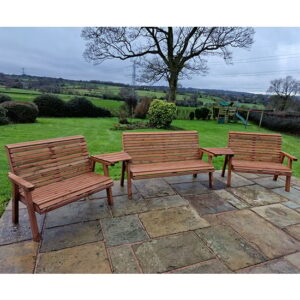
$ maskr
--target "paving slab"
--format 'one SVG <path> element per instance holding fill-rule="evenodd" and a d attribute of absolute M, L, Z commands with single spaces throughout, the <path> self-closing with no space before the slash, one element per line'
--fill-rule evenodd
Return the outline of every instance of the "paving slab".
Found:
<path fill-rule="evenodd" d="M 237 208 L 238 209 L 248 208 L 249 206 L 250 205 L 245 202 L 232 195 L 231 193 L 224 189 L 221 189 L 214 192 L 215 193 L 221 198 L 225 201 L 229 203 L 233 206 Z"/>
<path fill-rule="evenodd" d="M 299 274 L 300 272 L 300 252 L 298 252 L 293 254 L 292 254 L 285 257 L 285 261 L 286 260 L 299 269 Z"/>
<path fill-rule="evenodd" d="M 160 273 L 170 271 L 174 269 L 194 264 L 211 259 L 215 256 L 210 252 L 201 240 L 192 232 L 189 232 L 181 234 L 163 237 L 139 244 L 133 245 L 133 249 L 141 267 L 144 273 Z"/>
<path fill-rule="evenodd" d="M 199 216 L 195 210 L 189 207 L 177 207 L 175 208 L 166 209 L 162 210 L 152 211 L 140 214 L 140 218 L 146 230 L 151 237 L 155 237 L 182 232 L 192 230 L 209 226 L 209 223 L 204 219 Z"/>
<path fill-rule="evenodd" d="M 201 181 L 201 185 L 202 184 L 210 190 L 215 190 L 215 191 L 223 189 L 224 189 L 228 186 L 225 183 L 215 178 L 213 180 L 213 187 L 211 188 L 209 188 L 209 182 L 208 180 L 204 181 Z"/>
<path fill-rule="evenodd" d="M 255 183 L 267 188 L 278 188 L 286 186 L 284 182 L 280 180 L 275 181 L 274 182 L 273 177 L 266 177 L 264 178 L 257 178 L 252 180 L 255 182 Z"/>
<path fill-rule="evenodd" d="M 175 274 L 225 274 L 232 273 L 232 271 L 226 267 L 223 263 L 216 259 L 212 259 L 195 265 L 190 266 L 170 272 L 170 273 Z"/>
<path fill-rule="evenodd" d="M 285 228 L 284 230 L 289 234 L 296 239 L 300 241 L 300 224 L 296 224 L 298 225 L 293 225 Z"/>
<path fill-rule="evenodd" d="M 212 249 L 215 254 L 232 270 L 236 270 L 263 262 L 266 260 L 263 255 L 256 250 L 228 226 L 223 226 L 219 225 L 201 229 L 195 231 L 205 242 L 210 249 Z"/>
<path fill-rule="evenodd" d="M 10 244 L 13 243 L 32 239 L 32 235 L 27 209 L 20 209 L 19 214 L 19 224 L 15 225 L 12 222 L 11 210 L 6 210 L 2 216 L 0 220 L 0 245 Z M 41 230 L 44 220 L 45 215 L 36 214 L 39 229 Z"/>
<path fill-rule="evenodd" d="M 102 219 L 101 222 L 102 227 L 107 246 L 115 246 L 123 244 L 133 243 L 142 241 L 148 239 L 148 236 L 145 231 L 137 215 L 130 215 L 126 216 L 118 217 L 110 219 Z"/>
<path fill-rule="evenodd" d="M 246 241 L 251 243 L 266 257 L 270 259 L 289 254 L 294 252 L 300 249 L 300 243 L 279 229 L 250 210 L 238 210 L 240 211 L 229 212 L 221 214 L 217 217 L 229 225 L 243 237 Z"/>
<path fill-rule="evenodd" d="M 55 227 L 44 230 L 42 243 L 40 251 L 45 252 L 67 248 L 77 246 L 84 244 L 103 240 L 103 236 L 101 228 L 99 221 L 91 221 L 85 222 L 72 224 L 59 227 Z"/>
<path fill-rule="evenodd" d="M 12 200 L 10 200 L 7 205 L 5 209 L 8 210 L 12 210 Z M 26 205 L 24 204 L 20 201 L 19 202 L 19 209 L 26 209 Z"/>
<path fill-rule="evenodd" d="M 187 206 L 190 203 L 179 195 L 173 195 L 171 196 L 160 197 L 154 198 L 148 198 L 147 201 L 147 205 L 149 210 L 153 210 L 167 208 L 183 206 Z"/>
<path fill-rule="evenodd" d="M 36 269 L 36 273 L 54 273 L 59 274 L 64 273 L 75 273 L 79 274 L 84 273 L 92 274 L 99 273 L 112 273 L 109 265 L 109 261 L 107 257 L 105 247 L 103 242 L 97 242 L 95 243 L 87 244 L 71 248 L 55 251 L 45 253 L 41 253 L 38 260 Z"/>
<path fill-rule="evenodd" d="M 200 195 L 188 195 L 184 196 L 190 203 L 193 206 L 200 216 L 207 214 L 211 214 L 220 213 L 226 211 L 231 211 L 236 209 L 236 208 L 232 206 L 232 205 L 225 201 L 217 194 L 213 192 L 211 193 Z"/>
<path fill-rule="evenodd" d="M 300 204 L 300 190 L 296 189 L 292 187 L 291 186 L 290 192 L 286 192 L 284 188 L 278 188 L 271 190 L 276 193 L 282 196 L 289 200 L 294 202 L 298 204 Z"/>
<path fill-rule="evenodd" d="M 279 195 L 274 193 L 270 190 L 258 185 L 253 185 L 249 186 L 236 188 L 232 188 L 228 189 L 234 196 L 241 198 L 244 202 L 248 203 L 252 207 L 265 205 L 277 203 L 286 201 L 287 200 L 283 197 Z"/>
<path fill-rule="evenodd" d="M 206 193 L 213 191 L 209 189 L 199 182 L 192 182 L 190 183 L 172 184 L 171 186 L 181 195 L 190 195 L 188 194 L 194 195 Z"/>
<path fill-rule="evenodd" d="M 108 250 L 111 260 L 112 265 L 113 273 L 123 274 L 127 274 L 140 273 L 140 271 L 136 260 L 134 256 L 132 248 L 129 246 L 122 246 L 118 247 L 110 248 Z"/>
<path fill-rule="evenodd" d="M 291 225 L 297 224 L 300 223 L 300 214 L 297 212 L 281 204 L 274 204 L 270 205 L 253 208 L 251 209 L 254 211 L 265 219 L 269 221 L 273 224 L 281 228 Z"/>
<path fill-rule="evenodd" d="M 156 179 L 151 179 L 135 180 L 133 183 L 134 185 L 137 189 L 140 194 L 145 198 L 157 197 L 168 196 L 176 194 L 174 190 L 171 187 L 164 179 L 160 178 L 154 178 Z"/>
<path fill-rule="evenodd" d="M 37 254 L 38 243 L 30 241 L 27 241 L 8 245 L 0 246 L 0 273 L 33 273 Z"/>
<path fill-rule="evenodd" d="M 251 180 L 255 178 L 255 179 L 257 178 L 270 177 L 274 177 L 271 175 L 266 174 L 252 173 L 242 173 L 236 172 L 235 174 L 239 175 L 240 176 L 247 178 L 245 179 L 249 179 Z"/>
<path fill-rule="evenodd" d="M 177 176 L 165 177 L 164 180 L 170 184 L 182 183 L 189 182 L 195 182 L 204 181 L 208 180 L 208 174 L 206 173 L 199 173 L 195 179 L 193 176 L 194 175 L 187 175 Z"/>
<path fill-rule="evenodd" d="M 111 208 L 112 213 L 114 217 L 118 217 L 120 216 L 134 214 L 144 212 L 148 210 L 147 201 L 138 194 L 133 194 L 133 198 L 129 200 L 127 195 L 119 196 L 114 197 L 114 204 Z"/>
<path fill-rule="evenodd" d="M 127 189 L 127 180 L 124 180 L 124 184 L 123 188 L 120 184 L 120 181 L 115 180 L 112 189 L 112 195 L 115 196 L 119 196 L 126 195 L 128 194 Z M 107 198 L 106 190 L 102 190 L 102 191 L 95 193 L 87 197 L 90 199 Z M 137 191 L 134 185 L 132 185 L 132 192 L 134 193 L 138 192 Z"/>
<path fill-rule="evenodd" d="M 94 200 L 78 201 L 67 205 L 47 213 L 45 224 L 45 227 L 48 228 L 81 222 L 97 220 L 101 218 L 111 217 L 110 212 L 106 204 L 106 199 L 100 199 L 98 200 Z"/>
<path fill-rule="evenodd" d="M 298 178 L 294 176 L 292 176 L 291 181 L 291 185 L 295 188 L 299 189 L 300 187 L 300 178 Z M 282 176 L 281 177 L 280 175 L 279 180 L 281 180 L 285 182 L 286 178 Z"/>
<path fill-rule="evenodd" d="M 295 209 L 300 208 L 300 204 L 296 203 L 292 201 L 289 201 L 281 203 L 283 204 L 283 205 L 292 209 Z"/>
<path fill-rule="evenodd" d="M 254 182 L 241 176 L 236 174 L 237 173 L 232 173 L 231 181 L 231 185 L 233 188 L 252 185 L 254 184 Z M 216 174 L 216 179 L 226 184 L 227 184 L 227 175 L 224 177 L 223 178 L 220 174 Z"/>
<path fill-rule="evenodd" d="M 282 274 L 291 274 L 300 273 L 300 270 L 298 269 L 293 265 L 289 262 L 283 259 L 272 261 L 271 261 L 257 266 L 248 268 L 243 270 L 240 270 L 239 273 L 256 274 L 275 274 L 273 273 Z"/>

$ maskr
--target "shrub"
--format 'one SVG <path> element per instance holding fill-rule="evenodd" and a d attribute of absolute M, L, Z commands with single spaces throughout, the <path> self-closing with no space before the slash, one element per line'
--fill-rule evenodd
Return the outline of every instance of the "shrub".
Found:
<path fill-rule="evenodd" d="M 0 103 L 7 102 L 8 101 L 12 101 L 11 97 L 7 95 L 1 94 L 0 95 Z"/>
<path fill-rule="evenodd" d="M 152 101 L 152 99 L 148 98 L 144 98 L 139 102 L 135 108 L 135 116 L 136 118 L 145 119 L 147 115 L 150 105 Z"/>
<path fill-rule="evenodd" d="M 194 120 L 195 116 L 195 114 L 192 110 L 192 112 L 190 112 L 189 117 L 190 120 Z"/>
<path fill-rule="evenodd" d="M 34 123 L 39 113 L 38 108 L 34 103 L 25 102 L 21 102 L 9 101 L 1 104 L 7 111 L 7 116 L 9 120 L 10 121 L 14 123 Z"/>
<path fill-rule="evenodd" d="M 263 117 L 262 123 L 262 127 L 268 128 L 268 129 L 281 132 L 286 132 L 295 134 L 299 135 L 300 133 L 300 118 L 296 118 L 290 117 L 284 118 L 265 114 Z M 261 114 L 259 113 L 253 113 L 253 111 L 250 115 L 250 121 L 251 119 L 254 123 L 259 124 Z"/>
<path fill-rule="evenodd" d="M 171 122 L 175 119 L 176 115 L 176 111 L 177 109 L 174 103 L 169 103 L 162 100 L 155 99 L 150 105 L 148 115 L 150 126 L 152 126 L 158 128 L 166 128 L 170 126 Z"/>
<path fill-rule="evenodd" d="M 49 117 L 64 117 L 66 114 L 66 109 L 65 102 L 55 95 L 45 94 L 41 94 L 43 95 L 38 96 L 34 99 L 34 103 L 38 106 L 40 116 Z"/>
<path fill-rule="evenodd" d="M 5 125 L 9 123 L 9 121 L 6 115 L 7 111 L 4 107 L 0 106 L 0 125 Z"/>
<path fill-rule="evenodd" d="M 111 117 L 111 114 L 109 110 L 95 106 L 92 102 L 84 97 L 75 97 L 66 103 L 67 115 L 71 117 Z"/>
<path fill-rule="evenodd" d="M 204 120 L 207 119 L 208 115 L 210 111 L 209 109 L 205 107 L 201 107 L 200 109 L 196 109 L 195 112 L 195 116 L 197 120 L 202 119 Z"/>

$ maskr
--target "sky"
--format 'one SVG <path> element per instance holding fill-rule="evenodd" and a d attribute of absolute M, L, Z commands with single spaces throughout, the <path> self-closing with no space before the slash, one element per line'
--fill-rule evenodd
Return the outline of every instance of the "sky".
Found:
<path fill-rule="evenodd" d="M 30 28 L 20 27 L 0 27 L 0 72 L 11 74 L 21 74 L 24 67 L 25 73 L 29 75 L 60 77 L 68 79 L 111 81 L 131 84 L 132 65 L 131 61 L 110 60 L 98 65 L 86 62 L 83 57 L 86 42 L 80 37 L 82 28 L 76 27 L 63 28 L 59 27 L 34 27 Z M 218 89 L 260 93 L 265 93 L 272 79 L 284 77 L 288 74 L 300 80 L 300 27 L 270 27 L 260 28 L 255 28 L 254 43 L 250 49 L 233 49 L 233 64 L 227 65 L 222 58 L 211 57 L 208 62 L 209 73 L 204 76 L 194 74 L 190 80 L 183 80 L 179 83 L 184 87 L 189 87 L 207 89 Z"/>

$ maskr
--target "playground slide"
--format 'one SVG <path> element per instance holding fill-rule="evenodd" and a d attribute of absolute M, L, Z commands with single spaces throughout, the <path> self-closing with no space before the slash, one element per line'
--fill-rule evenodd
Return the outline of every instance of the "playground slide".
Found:
<path fill-rule="evenodd" d="M 236 114 L 235 114 L 237 118 L 241 120 L 244 125 L 247 126 L 248 125 L 246 120 L 237 112 Z"/>

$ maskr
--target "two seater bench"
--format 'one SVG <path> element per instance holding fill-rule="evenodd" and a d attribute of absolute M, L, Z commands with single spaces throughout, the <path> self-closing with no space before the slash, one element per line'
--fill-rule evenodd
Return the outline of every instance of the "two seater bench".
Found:
<path fill-rule="evenodd" d="M 43 214 L 99 191 L 106 189 L 109 205 L 113 205 L 112 193 L 111 189 L 113 182 L 108 173 L 108 168 L 104 164 L 104 175 L 99 175 L 94 172 L 95 164 L 95 160 L 89 156 L 86 142 L 84 136 L 75 136 L 71 137 L 59 138 L 30 142 L 14 144 L 5 146 L 7 152 L 10 169 L 8 176 L 13 185 L 12 206 L 12 218 L 14 223 L 18 223 L 19 200 L 26 205 L 28 211 L 31 228 L 34 241 L 39 241 L 41 237 L 40 235 L 35 212 Z"/>

